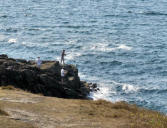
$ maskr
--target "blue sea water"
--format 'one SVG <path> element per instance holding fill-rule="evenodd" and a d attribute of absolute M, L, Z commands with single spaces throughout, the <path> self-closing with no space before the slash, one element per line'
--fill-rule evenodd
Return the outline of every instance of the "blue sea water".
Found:
<path fill-rule="evenodd" d="M 82 80 L 86 80 L 90 82 L 97 82 L 100 89 L 100 91 L 90 95 L 95 99 L 101 98 L 115 102 L 118 101 L 126 101 L 130 103 L 134 103 L 140 106 L 166 113 L 167 113 L 167 49 L 167 0 L 92 0 L 0 0 L 0 54 L 8 54 L 8 56 L 16 58 L 33 59 L 35 60 L 38 55 L 43 59 L 52 60 L 60 60 L 60 56 L 62 49 L 66 49 L 67 55 L 65 58 L 66 63 L 71 64 L 75 64 L 79 69 L 79 74 Z"/>

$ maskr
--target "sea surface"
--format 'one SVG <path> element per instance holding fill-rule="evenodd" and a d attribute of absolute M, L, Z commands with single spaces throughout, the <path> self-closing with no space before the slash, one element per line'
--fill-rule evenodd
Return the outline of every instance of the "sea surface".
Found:
<path fill-rule="evenodd" d="M 81 80 L 98 83 L 99 91 L 90 95 L 94 99 L 98 99 L 102 98 L 113 102 L 120 101 L 126 101 L 129 103 L 136 104 L 143 107 L 159 111 L 167 114 L 167 0 L 82 0 L 0 0 L 0 54 L 6 54 L 10 57 L 27 59 L 28 60 L 34 60 L 39 56 L 44 60 L 60 60 L 61 51 L 65 48 L 67 55 L 64 60 L 68 64 L 73 64 L 78 67 Z"/>

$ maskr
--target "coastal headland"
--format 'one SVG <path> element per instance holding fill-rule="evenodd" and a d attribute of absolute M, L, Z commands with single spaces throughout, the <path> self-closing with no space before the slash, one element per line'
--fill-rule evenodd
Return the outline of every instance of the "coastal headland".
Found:
<path fill-rule="evenodd" d="M 113 103 L 103 100 L 98 100 L 96 101 L 87 99 L 87 95 L 93 90 L 96 90 L 96 84 L 86 83 L 88 82 L 81 81 L 78 75 L 78 70 L 75 66 L 71 65 L 65 65 L 64 67 L 67 71 L 67 73 L 64 84 L 61 83 L 60 71 L 63 66 L 56 61 L 43 61 L 43 62 L 40 68 L 37 68 L 34 61 L 28 61 L 21 59 L 16 59 L 10 58 L 6 55 L 0 55 L 0 123 L 0 128 L 167 128 L 167 116 L 161 113 L 149 110 L 132 105 L 125 102 L 121 102 Z"/>
<path fill-rule="evenodd" d="M 37 67 L 35 61 L 29 61 L 22 59 L 16 59 L 10 58 L 9 59 L 7 55 L 0 55 L 0 84 L 1 86 L 12 85 L 17 88 L 18 88 L 34 93 L 42 94 L 45 96 L 50 96 L 64 98 L 73 98 L 77 99 L 77 98 L 81 99 L 85 99 L 91 90 L 96 87 L 96 84 L 88 83 L 84 81 L 80 81 L 80 79 L 78 75 L 78 69 L 73 65 L 62 65 L 57 61 L 42 61 L 40 68 Z M 63 84 L 61 81 L 61 77 L 60 72 L 63 66 L 64 69 L 65 67 L 66 72 L 67 72 L 65 76 Z"/>

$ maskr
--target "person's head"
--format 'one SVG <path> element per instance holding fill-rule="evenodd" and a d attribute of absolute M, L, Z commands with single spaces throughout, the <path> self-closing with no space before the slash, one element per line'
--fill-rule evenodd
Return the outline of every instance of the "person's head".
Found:
<path fill-rule="evenodd" d="M 36 57 L 39 59 L 40 59 L 40 57 Z"/>
<path fill-rule="evenodd" d="M 62 51 L 65 52 L 65 50 Z"/>

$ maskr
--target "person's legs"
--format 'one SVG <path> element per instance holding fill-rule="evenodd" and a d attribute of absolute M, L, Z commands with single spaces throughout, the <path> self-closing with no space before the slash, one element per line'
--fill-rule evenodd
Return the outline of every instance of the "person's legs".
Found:
<path fill-rule="evenodd" d="M 38 63 L 37 68 L 41 69 L 40 68 L 40 65 Z"/>
<path fill-rule="evenodd" d="M 64 84 L 64 77 L 61 78 L 61 83 Z"/>
<path fill-rule="evenodd" d="M 61 57 L 61 64 L 65 65 L 64 64 L 64 57 Z"/>
<path fill-rule="evenodd" d="M 64 60 L 63 58 L 62 63 L 64 66 Z"/>
<path fill-rule="evenodd" d="M 62 58 L 61 56 L 61 61 L 60 61 L 62 64 Z"/>

